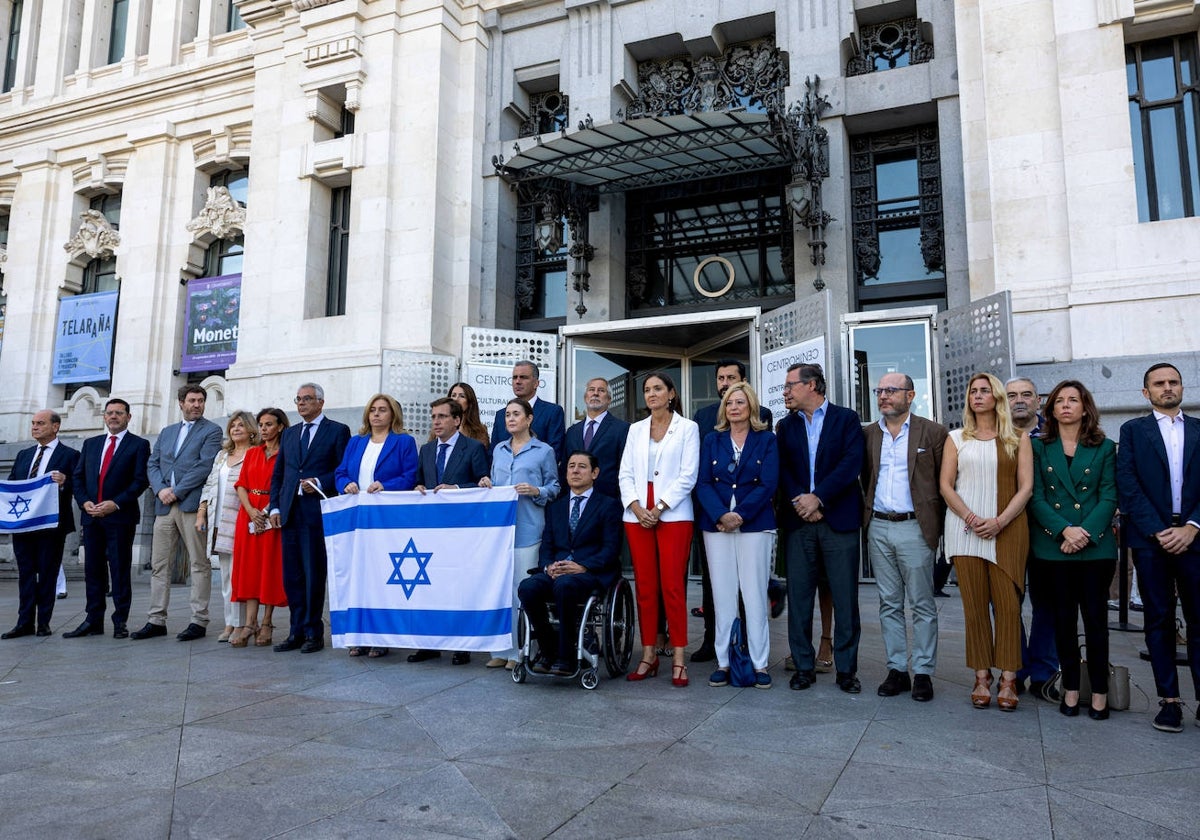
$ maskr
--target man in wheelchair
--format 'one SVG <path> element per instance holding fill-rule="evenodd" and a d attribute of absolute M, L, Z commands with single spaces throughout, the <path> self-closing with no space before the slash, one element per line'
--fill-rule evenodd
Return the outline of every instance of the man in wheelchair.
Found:
<path fill-rule="evenodd" d="M 559 497 L 548 508 L 540 550 L 539 569 L 519 584 L 518 596 L 538 642 L 539 653 L 530 668 L 537 673 L 570 676 L 576 672 L 578 659 L 576 642 L 583 606 L 593 591 L 603 591 L 612 585 L 620 575 L 619 551 L 621 531 L 621 510 L 618 502 L 592 490 L 600 471 L 596 457 L 587 451 L 574 451 L 569 457 L 564 471 L 569 492 Z M 552 602 L 559 621 L 557 633 L 553 630 L 548 609 L 548 602 Z"/>

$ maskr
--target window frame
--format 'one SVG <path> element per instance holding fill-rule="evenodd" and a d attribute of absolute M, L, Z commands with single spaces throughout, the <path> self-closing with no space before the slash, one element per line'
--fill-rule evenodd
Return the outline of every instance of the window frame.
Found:
<path fill-rule="evenodd" d="M 349 241 L 351 230 L 351 212 L 352 200 L 351 185 L 330 188 L 330 210 L 326 282 L 325 318 L 346 315 L 349 254 Z"/>

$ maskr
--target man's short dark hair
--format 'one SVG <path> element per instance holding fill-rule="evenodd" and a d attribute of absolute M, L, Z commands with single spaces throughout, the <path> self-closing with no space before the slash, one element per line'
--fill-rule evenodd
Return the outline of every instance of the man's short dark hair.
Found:
<path fill-rule="evenodd" d="M 591 466 L 592 471 L 600 468 L 599 460 L 595 454 L 589 451 L 578 449 L 568 455 L 567 461 L 576 456 L 583 456 L 587 458 Z"/>
<path fill-rule="evenodd" d="M 736 359 L 721 359 L 716 362 L 714 371 L 719 372 L 721 368 L 732 366 L 736 366 L 738 370 L 741 380 L 745 381 L 746 377 L 746 367 L 744 363 Z"/>
<path fill-rule="evenodd" d="M 189 384 L 181 387 L 177 393 L 177 398 L 180 403 L 184 402 L 188 395 L 193 394 L 200 394 L 206 402 L 207 398 L 207 393 L 205 389 L 196 384 Z"/>
<path fill-rule="evenodd" d="M 532 371 L 532 375 L 535 380 L 540 380 L 540 368 L 536 363 L 528 359 L 523 359 L 516 362 L 513 366 L 514 370 L 520 367 L 529 367 Z"/>
<path fill-rule="evenodd" d="M 442 397 L 430 402 L 431 409 L 444 405 L 449 406 L 452 418 L 461 420 L 464 415 L 462 406 L 455 400 L 448 397 Z"/>
<path fill-rule="evenodd" d="M 121 405 L 124 409 L 126 413 L 131 413 L 131 408 L 129 403 L 123 399 L 119 398 L 110 398 L 105 404 L 104 408 L 107 410 L 109 406 L 116 404 Z"/>
<path fill-rule="evenodd" d="M 1166 368 L 1174 370 L 1179 377 L 1182 385 L 1182 374 L 1176 366 L 1170 363 L 1163 362 L 1159 362 L 1148 368 L 1143 377 L 1143 388 L 1148 388 L 1150 377 L 1152 373 L 1158 370 Z"/>
<path fill-rule="evenodd" d="M 804 383 L 813 382 L 815 391 L 822 395 L 826 395 L 826 381 L 821 366 L 817 364 L 803 363 L 796 363 L 789 366 L 787 372 L 790 373 L 796 370 L 799 374 L 799 382 Z"/>

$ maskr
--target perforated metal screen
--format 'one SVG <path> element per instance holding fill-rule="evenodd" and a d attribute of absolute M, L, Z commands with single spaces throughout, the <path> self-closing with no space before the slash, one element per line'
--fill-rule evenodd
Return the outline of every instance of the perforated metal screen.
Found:
<path fill-rule="evenodd" d="M 405 351 L 390 350 L 383 353 L 383 365 L 381 391 L 395 397 L 402 407 L 406 430 L 413 435 L 419 445 L 424 442 L 431 432 L 429 403 L 439 397 L 446 396 L 450 387 L 458 378 L 458 360 L 452 356 Z"/>
<path fill-rule="evenodd" d="M 822 334 L 828 337 L 833 334 L 831 316 L 832 309 L 829 290 L 819 293 L 780 307 L 762 315 L 760 321 L 761 349 L 765 353 L 784 348 L 803 340 Z"/>
<path fill-rule="evenodd" d="M 961 427 L 967 387 L 970 377 L 977 372 L 990 372 L 1004 382 L 1014 375 L 1011 298 L 1009 292 L 1005 291 L 972 302 L 962 307 L 940 313 L 936 318 L 942 416 L 946 426 L 952 429 Z"/>

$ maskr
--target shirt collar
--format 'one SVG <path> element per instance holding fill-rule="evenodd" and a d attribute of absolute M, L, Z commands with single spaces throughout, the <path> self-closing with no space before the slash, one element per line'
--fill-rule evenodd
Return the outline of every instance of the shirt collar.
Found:
<path fill-rule="evenodd" d="M 901 427 L 902 431 L 907 431 L 910 427 L 912 417 L 912 413 L 910 411 Z M 878 422 L 879 427 L 886 433 L 890 434 L 885 418 L 881 416 Z"/>
<path fill-rule="evenodd" d="M 590 417 L 585 417 L 585 424 L 589 422 L 595 422 L 598 426 L 608 415 L 608 410 L 605 410 L 595 417 L 594 418 Z"/>
<path fill-rule="evenodd" d="M 585 501 L 589 500 L 593 490 L 594 490 L 594 485 L 582 493 L 576 494 L 572 489 L 571 494 L 571 499 L 580 498 L 584 499 Z"/>
<path fill-rule="evenodd" d="M 1182 409 L 1172 419 L 1169 415 L 1160 412 L 1156 409 L 1151 409 L 1156 422 L 1160 423 L 1164 420 L 1168 420 L 1172 423 L 1182 423 L 1184 415 Z"/>
<path fill-rule="evenodd" d="M 453 447 L 456 443 L 461 434 L 460 430 L 455 432 L 448 440 L 442 441 L 439 438 L 437 441 L 438 445 L 448 445 Z"/>

